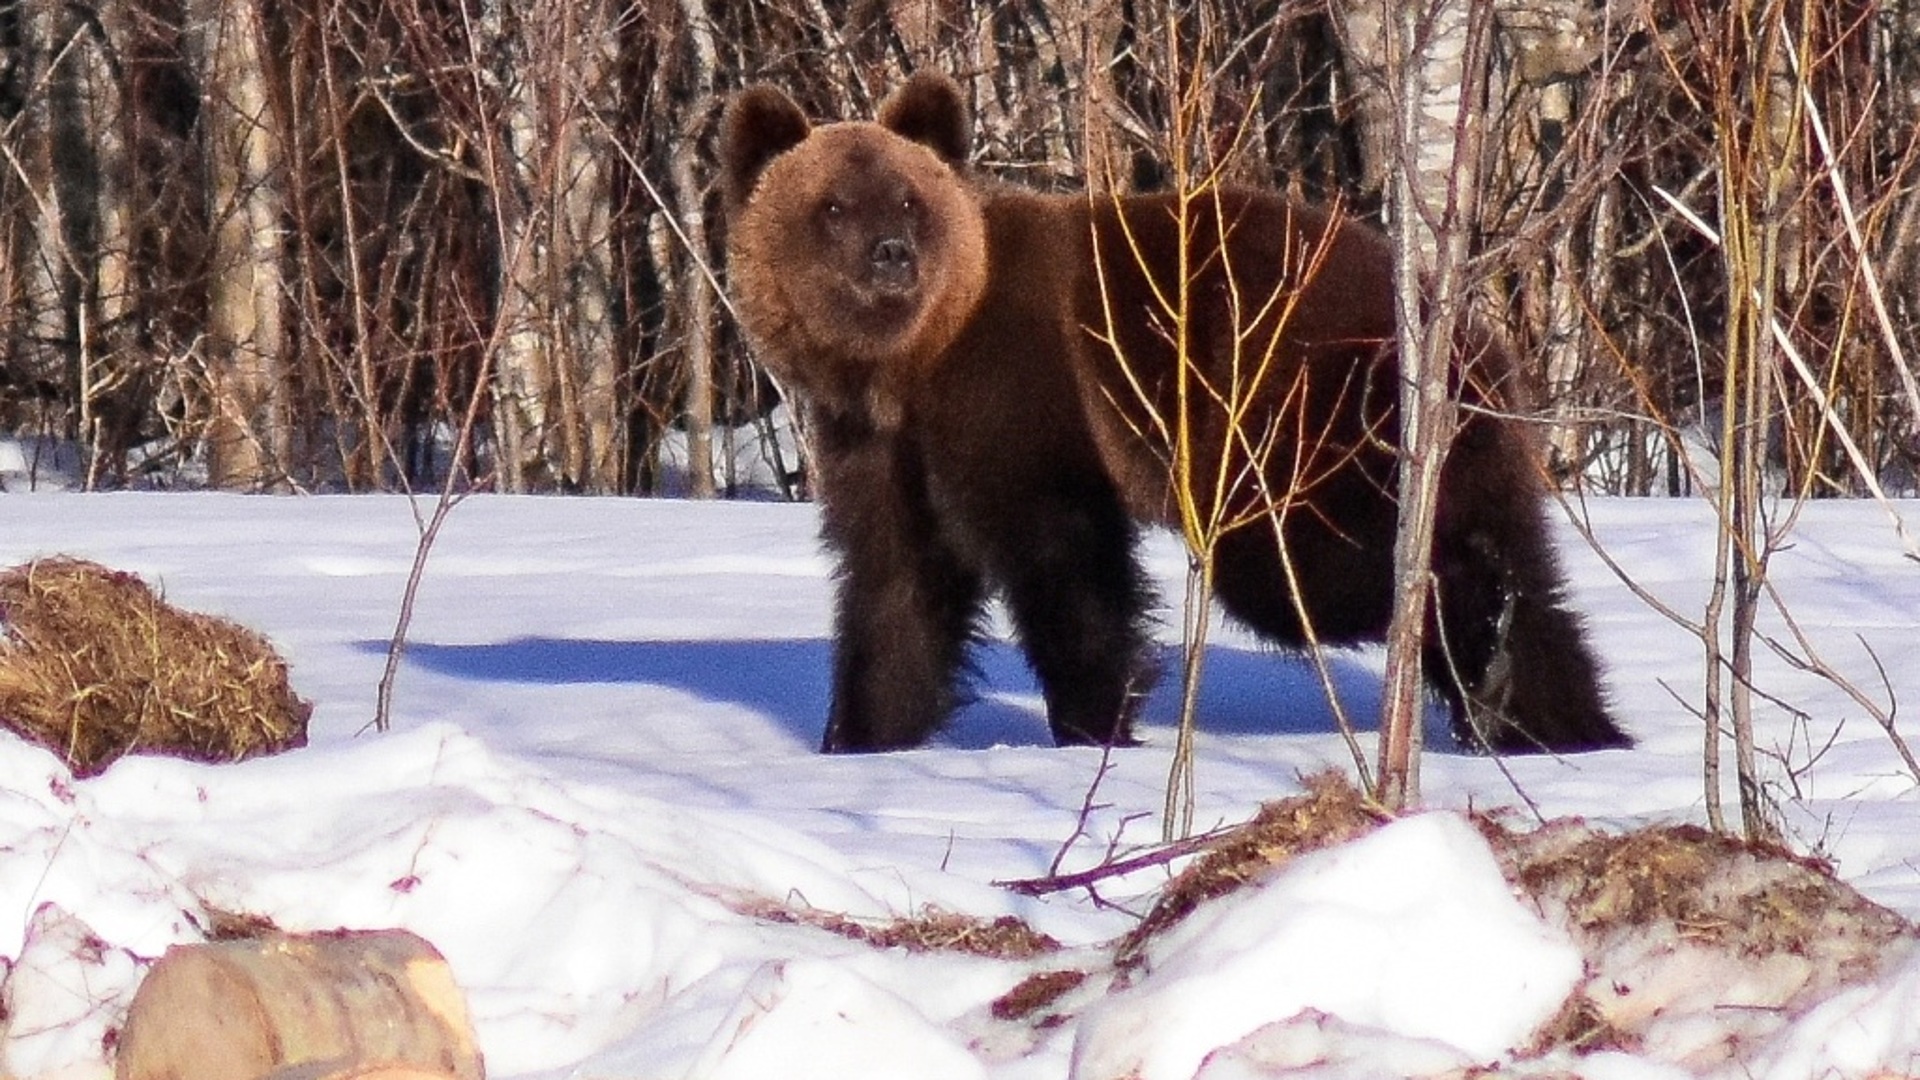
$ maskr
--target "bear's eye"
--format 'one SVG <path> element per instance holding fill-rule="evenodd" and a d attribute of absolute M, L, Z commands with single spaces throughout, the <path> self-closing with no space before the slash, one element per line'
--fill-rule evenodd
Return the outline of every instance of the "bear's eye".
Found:
<path fill-rule="evenodd" d="M 822 213 L 829 218 L 834 218 L 840 216 L 843 211 L 843 206 L 838 200 L 832 199 L 828 199 L 822 205 Z"/>
<path fill-rule="evenodd" d="M 900 210 L 910 213 L 916 211 L 918 206 L 918 201 L 913 195 L 909 194 L 902 197 L 900 201 Z"/>

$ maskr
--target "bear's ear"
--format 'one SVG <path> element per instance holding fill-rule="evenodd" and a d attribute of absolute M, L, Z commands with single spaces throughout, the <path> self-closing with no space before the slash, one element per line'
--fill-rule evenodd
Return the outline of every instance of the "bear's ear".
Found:
<path fill-rule="evenodd" d="M 811 129 L 804 113 L 781 90 L 759 84 L 736 94 L 723 115 L 720 153 L 724 194 L 728 207 L 737 208 L 745 204 L 764 169 L 774 158 L 805 140 Z"/>
<path fill-rule="evenodd" d="M 881 125 L 901 136 L 930 148 L 951 166 L 958 168 L 966 163 L 970 140 L 966 115 L 959 88 L 952 80 L 941 74 L 923 72 L 913 76 L 883 103 L 877 116 Z"/>

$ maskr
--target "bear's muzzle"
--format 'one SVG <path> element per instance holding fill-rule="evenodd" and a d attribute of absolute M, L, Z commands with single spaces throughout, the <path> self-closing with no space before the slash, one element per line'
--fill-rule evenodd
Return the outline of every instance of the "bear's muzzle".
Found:
<path fill-rule="evenodd" d="M 870 284 L 875 290 L 884 293 L 903 293 L 913 289 L 917 282 L 917 260 L 913 245 L 909 240 L 897 237 L 886 237 L 875 242 L 869 252 Z"/>

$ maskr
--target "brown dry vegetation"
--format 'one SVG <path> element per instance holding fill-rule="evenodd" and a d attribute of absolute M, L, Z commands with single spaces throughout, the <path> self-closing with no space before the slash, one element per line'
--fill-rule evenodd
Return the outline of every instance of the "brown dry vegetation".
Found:
<path fill-rule="evenodd" d="M 1755 1028 L 1804 1011 L 1847 986 L 1868 982 L 1920 944 L 1920 928 L 1869 900 L 1834 876 L 1830 867 L 1773 845 L 1742 840 L 1692 825 L 1651 826 L 1622 834 L 1607 834 L 1577 821 L 1562 821 L 1518 831 L 1479 818 L 1509 878 L 1549 921 L 1567 930 L 1588 958 L 1588 977 L 1554 1024 L 1540 1035 L 1541 1046 L 1634 1048 L 1664 1026 L 1682 1024 L 1689 1011 L 1714 1008 L 1729 1016 L 1721 1043 L 1695 1046 L 1693 1064 L 1709 1065 Z M 1687 1041 L 1669 1028 L 1661 1037 L 1668 1046 Z"/>
<path fill-rule="evenodd" d="M 1023 960 L 1059 951 L 1060 943 L 1011 915 L 989 919 L 929 908 L 917 915 L 879 923 L 862 922 L 837 913 L 760 901 L 744 901 L 731 904 L 743 914 L 768 922 L 810 926 L 881 949 L 899 948 L 911 952 L 952 952 L 997 959 Z"/>
<path fill-rule="evenodd" d="M 989 1011 L 995 1019 L 1005 1021 L 1033 1021 L 1038 1014 L 1084 984 L 1089 977 L 1087 972 L 1071 969 L 1060 969 L 1039 972 L 1023 980 L 992 1003 Z M 1057 1018 L 1051 1014 L 1038 1018 L 1039 1024 L 1058 1023 Z"/>
<path fill-rule="evenodd" d="M 1914 928 L 1895 913 L 1872 903 L 1833 876 L 1830 866 L 1771 845 L 1750 842 L 1691 825 L 1651 826 L 1623 834 L 1603 833 L 1576 821 L 1557 822 L 1537 829 L 1515 831 L 1479 819 L 1518 888 L 1582 935 L 1593 940 L 1654 925 L 1668 925 L 1687 940 L 1724 948 L 1741 956 L 1762 957 L 1779 952 L 1803 953 L 1828 945 L 1844 948 L 1849 957 L 1837 967 L 1842 976 L 1873 974 L 1890 943 L 1911 936 Z"/>
<path fill-rule="evenodd" d="M 155 753 L 215 762 L 232 761 L 304 745 L 311 706 L 291 690 L 287 666 L 263 637 L 231 621 L 173 608 L 135 575 L 76 559 L 50 557 L 0 573 L 0 618 L 6 634 L 0 645 L 0 724 L 54 751 L 80 777 L 95 775 L 126 753 Z"/>
<path fill-rule="evenodd" d="M 721 101 L 751 81 L 781 84 L 814 116 L 866 116 L 907 71 L 936 67 L 960 79 L 977 122 L 972 156 L 983 171 L 1050 190 L 1165 185 L 1183 71 L 1208 71 L 1202 144 L 1244 143 L 1234 176 L 1372 213 L 1381 203 L 1380 82 L 1350 25 L 1369 5 L 1321 0 L 1204 4 L 962 0 L 540 0 L 517 6 L 462 0 L 336 0 L 313 6 L 258 0 L 137 0 L 94 6 L 30 0 L 0 8 L 0 264 L 0 428 L 81 442 L 90 484 L 210 481 L 234 488 L 392 489 L 445 476 L 451 456 L 476 465 L 471 482 L 515 490 L 662 491 L 683 483 L 661 448 L 679 427 L 724 459 L 727 424 L 765 423 L 774 389 L 757 375 L 708 274 L 726 280 L 711 147 Z M 1606 489 L 1647 494 L 1689 484 L 1668 431 L 1716 412 L 1731 309 L 1725 267 L 1676 203 L 1711 223 L 1744 179 L 1723 174 L 1727 129 L 1779 121 L 1785 182 L 1778 201 L 1781 333 L 1806 358 L 1872 467 L 1910 486 L 1920 463 L 1913 408 L 1886 340 L 1920 340 L 1920 155 L 1911 124 L 1920 95 L 1920 0 L 1749 5 L 1496 0 L 1482 206 L 1471 237 L 1478 302 L 1494 309 L 1548 384 L 1558 467 Z M 1859 489 L 1800 383 L 1778 385 L 1772 453 L 1822 493 Z M 1710 45 L 1777 25 L 1800 62 L 1756 56 L 1760 77 L 1739 79 Z M 1862 313 L 1864 266 L 1878 272 L 1891 326 Z M 1809 116 L 1834 136 L 1831 154 L 1810 150 Z M 1837 234 L 1843 187 L 1860 240 Z"/>

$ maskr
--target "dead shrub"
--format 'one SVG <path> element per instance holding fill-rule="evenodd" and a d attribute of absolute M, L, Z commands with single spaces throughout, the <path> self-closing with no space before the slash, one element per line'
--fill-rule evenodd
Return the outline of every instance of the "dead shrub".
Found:
<path fill-rule="evenodd" d="M 311 706 L 291 691 L 286 664 L 262 636 L 229 620 L 182 611 L 168 604 L 137 576 L 77 559 L 58 556 L 29 563 L 0 573 L 0 725 L 53 750 L 78 777 L 93 776 L 127 753 L 161 754 L 211 762 L 233 761 L 304 745 Z"/>

